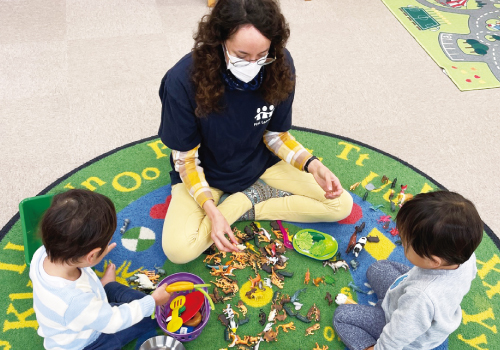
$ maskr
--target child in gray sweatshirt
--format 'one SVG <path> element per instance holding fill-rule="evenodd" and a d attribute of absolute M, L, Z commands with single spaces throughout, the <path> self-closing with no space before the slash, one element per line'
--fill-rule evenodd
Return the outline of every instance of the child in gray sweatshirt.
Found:
<path fill-rule="evenodd" d="M 359 305 L 339 305 L 335 313 L 333 323 L 338 335 L 350 350 L 395 350 L 432 349 L 443 343 L 451 333 L 459 327 L 462 315 L 460 304 L 463 298 L 468 291 L 477 271 L 474 251 L 482 240 L 483 224 L 476 209 L 472 203 L 457 193 L 445 191 L 418 194 L 404 205 L 397 214 L 396 221 L 406 257 L 415 266 L 411 268 L 399 263 L 388 261 L 378 261 L 371 265 L 367 271 L 367 279 L 379 299 L 375 306 Z"/>

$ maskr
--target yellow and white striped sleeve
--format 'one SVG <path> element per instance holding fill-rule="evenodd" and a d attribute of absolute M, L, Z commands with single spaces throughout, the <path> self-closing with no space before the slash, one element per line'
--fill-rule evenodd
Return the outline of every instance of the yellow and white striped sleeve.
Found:
<path fill-rule="evenodd" d="M 194 149 L 184 152 L 172 150 L 172 155 L 176 171 L 179 173 L 182 181 L 190 194 L 201 207 L 208 200 L 213 199 L 213 196 L 209 187 L 209 185 L 206 181 L 203 169 L 200 165 L 200 161 L 198 157 L 198 150 L 201 145 L 197 145 Z"/>
<path fill-rule="evenodd" d="M 263 136 L 264 142 L 269 149 L 280 158 L 291 165 L 300 170 L 304 170 L 304 166 L 307 160 L 313 156 L 298 142 L 295 139 L 289 132 L 278 132 L 266 131 Z"/>

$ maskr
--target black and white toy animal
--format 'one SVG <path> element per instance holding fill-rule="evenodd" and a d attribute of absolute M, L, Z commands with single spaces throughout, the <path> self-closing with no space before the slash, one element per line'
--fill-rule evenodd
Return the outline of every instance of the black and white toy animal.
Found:
<path fill-rule="evenodd" d="M 355 257 L 359 257 L 358 256 L 360 252 L 363 248 L 365 245 L 367 241 L 367 238 L 365 237 L 361 237 L 356 244 L 353 249 L 353 254 L 354 252 Z"/>

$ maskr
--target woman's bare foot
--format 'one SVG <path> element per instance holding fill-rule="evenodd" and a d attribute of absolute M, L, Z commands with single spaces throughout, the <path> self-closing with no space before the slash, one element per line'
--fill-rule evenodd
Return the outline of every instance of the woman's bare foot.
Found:
<path fill-rule="evenodd" d="M 103 286 L 104 287 L 107 283 L 116 281 L 116 268 L 115 264 L 112 263 L 108 265 L 104 274 L 102 278 L 101 277 L 101 282 Z"/>

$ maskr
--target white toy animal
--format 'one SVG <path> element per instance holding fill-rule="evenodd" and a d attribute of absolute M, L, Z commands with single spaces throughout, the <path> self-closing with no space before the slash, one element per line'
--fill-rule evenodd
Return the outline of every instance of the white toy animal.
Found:
<path fill-rule="evenodd" d="M 335 261 L 324 261 L 323 264 L 324 268 L 326 266 L 330 266 L 333 270 L 334 274 L 341 268 L 343 268 L 347 271 L 349 268 L 349 266 L 345 260 L 339 260 Z"/>

